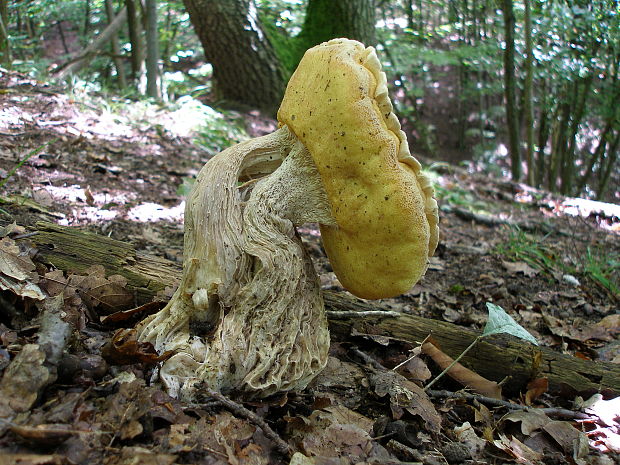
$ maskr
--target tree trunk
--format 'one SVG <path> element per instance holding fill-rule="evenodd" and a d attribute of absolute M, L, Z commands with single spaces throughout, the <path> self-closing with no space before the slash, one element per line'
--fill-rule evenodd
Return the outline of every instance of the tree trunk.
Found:
<path fill-rule="evenodd" d="M 509 142 L 509 149 L 511 161 L 511 173 L 513 181 L 519 181 L 521 177 L 521 162 L 519 142 L 519 129 L 516 100 L 515 56 L 515 44 L 514 40 L 515 24 L 515 19 L 512 0 L 503 0 L 502 8 L 504 17 L 505 37 L 506 46 L 504 54 L 504 90 L 506 101 L 506 112 Z"/>
<path fill-rule="evenodd" d="M 525 145 L 525 158 L 527 165 L 527 179 L 529 185 L 535 186 L 535 163 L 533 155 L 534 151 L 533 100 L 532 94 L 533 80 L 533 55 L 532 32 L 531 15 L 530 0 L 524 0 L 525 12 L 524 28 L 525 42 L 525 51 L 526 55 L 525 64 L 525 71 L 526 73 L 524 85 L 524 94 L 523 98 L 524 102 L 523 113 L 524 113 Z"/>
<path fill-rule="evenodd" d="M 146 94 L 150 97 L 156 99 L 161 99 L 159 61 L 160 56 L 159 49 L 159 38 L 157 16 L 157 0 L 146 0 L 146 65 L 147 85 Z"/>
<path fill-rule="evenodd" d="M 528 381 L 534 377 L 547 377 L 552 392 L 567 388 L 578 392 L 608 390 L 620 392 L 620 365 L 605 362 L 581 360 L 543 347 L 537 347 L 518 339 L 506 336 L 483 338 L 462 360 L 463 364 L 489 379 L 499 381 L 509 377 L 510 381 L 504 385 L 504 390 L 513 393 L 525 389 Z M 82 272 L 95 264 L 104 266 L 108 275 L 119 274 L 128 279 L 127 289 L 134 289 L 137 304 L 148 302 L 159 291 L 167 287 L 176 286 L 181 276 L 181 265 L 137 252 L 131 245 L 102 236 L 48 223 L 37 223 L 38 233 L 31 237 L 38 250 L 37 259 L 67 272 Z M 386 309 L 377 304 L 371 304 L 337 293 L 325 292 L 324 297 L 333 337 L 350 339 L 352 333 L 359 335 L 367 334 L 393 337 L 416 344 L 432 333 L 434 339 L 439 342 L 442 350 L 453 358 L 457 356 L 478 336 L 477 332 L 446 322 L 427 319 L 408 314 L 382 313 Z"/>
<path fill-rule="evenodd" d="M 609 148 L 607 152 L 607 163 L 601 170 L 599 185 L 597 191 L 597 200 L 601 200 L 606 192 L 613 169 L 618 160 L 619 153 L 618 152 L 620 144 L 620 131 L 616 131 L 615 139 L 609 144 Z"/>
<path fill-rule="evenodd" d="M 144 49 L 142 37 L 142 27 L 139 18 L 139 14 L 136 5 L 135 0 L 125 0 L 125 5 L 127 9 L 127 18 L 130 42 L 131 44 L 131 78 L 135 81 L 140 81 L 144 71 Z"/>
<path fill-rule="evenodd" d="M 275 115 L 285 88 L 284 72 L 273 48 L 269 42 L 260 22 L 254 0 L 183 0 L 196 32 L 203 46 L 206 58 L 213 66 L 217 89 L 224 99 L 265 110 Z"/>
<path fill-rule="evenodd" d="M 612 128 L 612 122 L 608 121 L 600 135 L 597 147 L 591 157 L 587 167 L 584 172 L 579 184 L 578 189 L 579 191 L 583 191 L 586 187 L 594 171 L 594 167 L 598 164 L 599 168 L 599 173 L 602 174 L 602 169 L 604 165 L 606 149 L 608 142 L 608 136 Z"/>
<path fill-rule="evenodd" d="M 127 84 L 123 62 L 121 55 L 121 51 L 118 36 L 118 34 L 114 34 L 111 39 L 111 48 L 113 55 L 113 59 L 117 74 L 119 86 L 120 89 L 126 89 Z M 112 0 L 105 0 L 105 5 L 108 22 L 111 23 L 115 16 Z"/>
<path fill-rule="evenodd" d="M 572 195 L 573 183 L 575 176 L 575 168 L 576 162 L 575 158 L 576 138 L 582 120 L 585 113 L 587 100 L 593 81 L 594 75 L 590 74 L 579 81 L 576 86 L 576 92 L 577 98 L 571 115 L 568 139 L 568 144 L 563 158 L 561 188 L 561 193 L 565 195 Z"/>
<path fill-rule="evenodd" d="M 85 0 L 84 22 L 83 34 L 84 36 L 88 36 L 90 32 L 91 24 L 91 5 L 90 0 Z"/>
<path fill-rule="evenodd" d="M 302 32 L 300 36 L 304 50 L 334 38 L 341 37 L 360 41 L 366 45 L 376 45 L 375 28 L 375 9 L 374 0 L 341 0 L 337 1 L 329 0 L 309 0 Z"/>
<path fill-rule="evenodd" d="M 557 117 L 553 119 L 555 125 L 552 136 L 551 156 L 548 177 L 548 190 L 554 192 L 558 192 L 558 187 L 557 183 L 567 146 L 566 141 L 566 133 L 568 129 L 568 120 L 571 114 L 572 100 L 574 96 L 571 90 L 570 83 L 565 85 L 560 95 L 557 112 Z"/>
<path fill-rule="evenodd" d="M 8 23 L 9 19 L 8 14 L 8 4 L 7 0 L 0 0 L 0 63 L 7 68 L 11 66 L 12 61 L 12 57 L 8 31 Z"/>

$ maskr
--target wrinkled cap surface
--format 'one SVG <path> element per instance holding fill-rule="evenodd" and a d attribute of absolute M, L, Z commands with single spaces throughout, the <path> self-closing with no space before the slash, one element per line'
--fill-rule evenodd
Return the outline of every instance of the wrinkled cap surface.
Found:
<path fill-rule="evenodd" d="M 334 271 L 345 288 L 359 297 L 373 299 L 389 297 L 406 292 L 419 280 L 426 270 L 429 256 L 433 254 L 438 238 L 437 206 L 429 180 L 420 173 L 420 164 L 410 155 L 406 139 L 387 95 L 386 79 L 373 48 L 352 40 L 335 39 L 308 50 L 291 78 L 278 114 L 279 121 L 287 126 L 308 148 L 316 165 L 328 196 L 337 226 L 321 225 L 322 240 Z"/>

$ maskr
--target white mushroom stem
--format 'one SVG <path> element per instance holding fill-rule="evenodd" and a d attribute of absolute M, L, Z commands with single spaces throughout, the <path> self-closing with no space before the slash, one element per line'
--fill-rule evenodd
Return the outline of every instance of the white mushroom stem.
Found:
<path fill-rule="evenodd" d="M 144 321 L 139 328 L 139 340 L 152 342 L 158 351 L 173 351 L 174 355 L 162 365 L 160 374 L 171 394 L 192 397 L 197 382 L 205 382 L 209 387 L 222 391 L 242 391 L 260 396 L 293 389 L 303 389 L 326 363 L 329 341 L 326 317 L 317 274 L 293 225 L 312 221 L 334 225 L 329 204 L 318 173 L 306 148 L 284 127 L 271 135 L 249 141 L 226 150 L 207 163 L 199 175 L 186 206 L 184 264 L 183 277 L 179 288 L 167 306 L 157 314 Z M 270 171 L 281 162 L 280 166 L 272 173 L 256 181 L 239 186 L 239 180 Z"/>

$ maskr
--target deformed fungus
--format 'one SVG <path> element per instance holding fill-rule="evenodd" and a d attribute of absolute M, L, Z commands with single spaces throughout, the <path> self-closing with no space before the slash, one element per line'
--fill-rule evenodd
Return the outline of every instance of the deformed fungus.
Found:
<path fill-rule="evenodd" d="M 303 389 L 325 365 L 329 346 L 329 334 L 318 277 L 294 226 L 309 222 L 319 222 L 325 248 L 334 270 L 344 287 L 359 297 L 375 299 L 393 296 L 405 292 L 423 276 L 438 239 L 437 207 L 429 180 L 420 171 L 420 164 L 412 157 L 387 93 L 387 83 L 374 49 L 347 39 L 335 39 L 308 50 L 291 78 L 278 114 L 280 128 L 272 134 L 241 143 L 218 154 L 204 165 L 188 198 L 185 213 L 184 264 L 180 286 L 166 307 L 138 325 L 139 340 L 153 343 L 157 350 L 175 353 L 160 367 L 160 376 L 171 394 L 191 398 L 200 382 L 223 392 L 235 391 L 250 396 L 266 396 L 283 391 Z"/>

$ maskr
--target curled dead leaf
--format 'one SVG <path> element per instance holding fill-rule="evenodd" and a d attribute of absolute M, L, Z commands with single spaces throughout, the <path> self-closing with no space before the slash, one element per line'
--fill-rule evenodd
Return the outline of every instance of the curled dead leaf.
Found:
<path fill-rule="evenodd" d="M 116 365 L 123 365 L 137 363 L 155 364 L 166 360 L 174 354 L 169 351 L 162 354 L 158 355 L 152 344 L 148 342 L 139 342 L 137 339 L 137 333 L 135 329 L 121 329 L 114 334 L 110 342 L 105 345 L 102 349 L 102 354 L 108 363 Z"/>

